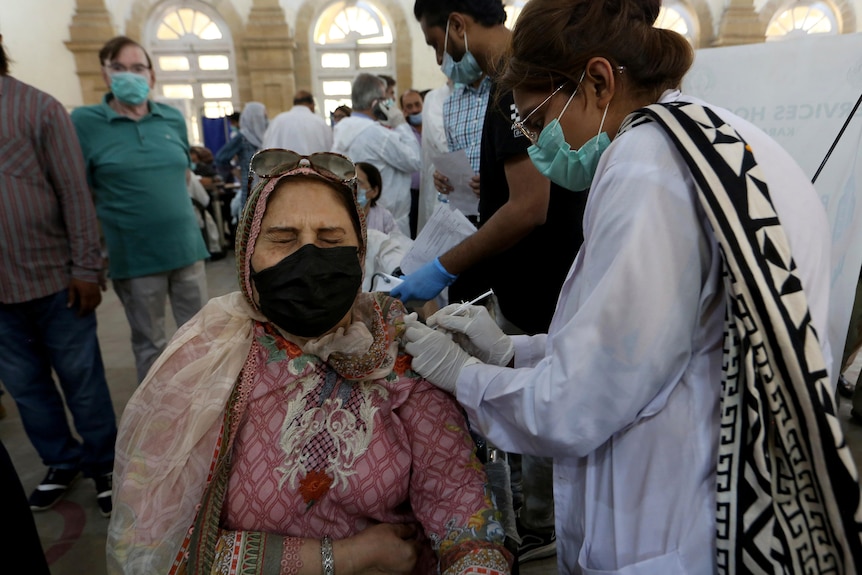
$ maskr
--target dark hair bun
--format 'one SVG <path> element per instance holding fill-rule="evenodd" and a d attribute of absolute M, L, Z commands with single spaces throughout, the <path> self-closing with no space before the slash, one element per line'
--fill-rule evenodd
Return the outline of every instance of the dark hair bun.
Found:
<path fill-rule="evenodd" d="M 642 14 L 642 17 L 647 24 L 653 25 L 658 18 L 661 6 L 661 0 L 629 0 L 629 2 L 632 6 L 633 12 Z"/>

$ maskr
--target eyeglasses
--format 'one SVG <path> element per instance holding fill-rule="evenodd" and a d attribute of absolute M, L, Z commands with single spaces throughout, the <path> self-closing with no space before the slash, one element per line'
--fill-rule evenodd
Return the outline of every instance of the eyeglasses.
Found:
<path fill-rule="evenodd" d="M 524 118 L 521 120 L 513 123 L 513 128 L 518 130 L 534 145 L 537 143 L 539 135 L 538 133 L 526 127 L 525 123 L 533 114 L 541 108 L 566 85 L 566 81 L 557 88 Z"/>
<path fill-rule="evenodd" d="M 326 179 L 351 186 L 356 177 L 356 168 L 352 161 L 345 156 L 336 153 L 322 152 L 304 156 L 290 150 L 273 148 L 259 151 L 251 158 L 250 165 L 248 188 L 251 189 L 252 173 L 262 178 L 273 178 L 284 174 L 294 169 L 304 167 L 313 169 Z"/>
<path fill-rule="evenodd" d="M 534 146 L 537 143 L 539 134 L 533 130 L 529 129 L 526 125 L 527 120 L 537 111 L 541 108 L 569 82 L 565 81 L 557 88 L 524 118 L 521 120 L 513 123 L 513 129 L 519 130 Z M 572 95 L 566 104 L 566 108 L 578 90 L 585 75 L 586 70 L 584 70 Z M 620 74 L 627 68 L 624 66 L 617 66 L 613 69 Z"/>
<path fill-rule="evenodd" d="M 135 64 L 127 68 L 126 66 L 118 63 L 110 63 L 104 67 L 112 73 L 130 72 L 139 75 L 146 75 L 150 68 L 149 66 L 142 64 Z"/>

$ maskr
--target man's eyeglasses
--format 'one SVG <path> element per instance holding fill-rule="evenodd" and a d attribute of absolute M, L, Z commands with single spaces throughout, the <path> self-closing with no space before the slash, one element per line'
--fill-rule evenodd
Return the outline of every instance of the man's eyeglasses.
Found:
<path fill-rule="evenodd" d="M 248 186 L 251 190 L 252 172 L 262 178 L 271 178 L 279 176 L 297 168 L 307 167 L 312 169 L 325 178 L 338 183 L 350 185 L 356 179 L 356 168 L 352 161 L 345 156 L 339 154 L 327 152 L 320 152 L 305 156 L 290 150 L 273 148 L 259 151 L 251 158 Z"/>
<path fill-rule="evenodd" d="M 105 66 L 105 67 L 109 72 L 114 73 L 130 72 L 139 75 L 146 75 L 150 68 L 149 66 L 142 64 L 135 64 L 127 68 L 126 66 L 118 63 L 112 63 Z"/>
<path fill-rule="evenodd" d="M 513 123 L 513 128 L 519 130 L 534 146 L 537 143 L 539 135 L 536 131 L 529 129 L 525 124 L 532 115 L 541 108 L 566 85 L 566 81 L 557 88 L 525 117 L 521 120 Z"/>

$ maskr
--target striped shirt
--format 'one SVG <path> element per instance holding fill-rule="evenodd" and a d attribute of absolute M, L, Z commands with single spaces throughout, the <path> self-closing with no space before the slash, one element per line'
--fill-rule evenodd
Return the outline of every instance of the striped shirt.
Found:
<path fill-rule="evenodd" d="M 96 284 L 102 264 L 96 215 L 86 178 L 82 154 L 75 130 L 65 109 L 55 98 L 9 76 L 0 76 L 0 271 L 0 304 L 21 303 L 54 294 L 68 287 L 71 277 Z"/>
<path fill-rule="evenodd" d="M 474 172 L 479 174 L 481 139 L 486 111 L 493 82 L 485 75 L 477 88 L 457 83 L 451 95 L 445 100 L 443 108 L 444 124 L 449 152 L 464 149 Z"/>

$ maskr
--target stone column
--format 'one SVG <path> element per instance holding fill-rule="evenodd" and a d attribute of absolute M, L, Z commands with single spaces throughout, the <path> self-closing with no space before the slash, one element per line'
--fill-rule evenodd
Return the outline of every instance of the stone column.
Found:
<path fill-rule="evenodd" d="M 712 46 L 726 46 L 757 43 L 765 42 L 765 34 L 768 23 L 762 21 L 754 6 L 754 0 L 730 0 L 719 25 L 718 34 Z"/>
<path fill-rule="evenodd" d="M 105 7 L 103 0 L 77 0 L 75 13 L 69 26 L 70 40 L 65 42 L 66 47 L 74 54 L 76 70 L 81 86 L 83 103 L 86 105 L 99 103 L 106 90 L 101 73 L 101 67 L 98 61 L 98 53 L 105 42 L 116 35 L 110 14 Z"/>
<path fill-rule="evenodd" d="M 290 109 L 296 88 L 294 58 L 295 42 L 289 31 L 284 12 L 277 0 L 254 0 L 249 16 L 244 37 L 239 47 L 245 55 L 247 82 L 249 97 L 244 101 L 259 101 L 265 105 L 270 118 L 281 112 Z"/>

